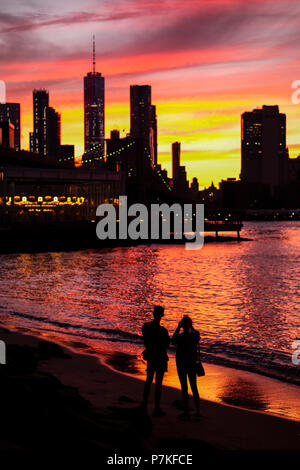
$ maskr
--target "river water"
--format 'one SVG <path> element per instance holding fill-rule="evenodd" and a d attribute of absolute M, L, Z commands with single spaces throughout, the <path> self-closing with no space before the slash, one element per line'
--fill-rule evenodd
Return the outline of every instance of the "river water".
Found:
<path fill-rule="evenodd" d="M 162 304 L 166 309 L 163 323 L 172 334 L 183 313 L 193 317 L 195 327 L 200 330 L 203 358 L 205 362 L 253 372 L 300 385 L 300 367 L 292 363 L 292 342 L 300 337 L 300 222 L 246 222 L 241 235 L 252 240 L 238 242 L 208 243 L 199 251 L 186 250 L 182 245 L 162 246 L 156 245 L 71 252 L 5 255 L 0 255 L 0 278 L 1 282 L 0 303 L 1 323 L 9 326 L 26 328 L 30 331 L 78 344 L 94 352 L 110 352 L 111 363 L 123 357 L 126 371 L 139 373 L 141 366 L 139 359 L 142 348 L 141 329 L 144 322 L 151 318 L 153 304 Z"/>

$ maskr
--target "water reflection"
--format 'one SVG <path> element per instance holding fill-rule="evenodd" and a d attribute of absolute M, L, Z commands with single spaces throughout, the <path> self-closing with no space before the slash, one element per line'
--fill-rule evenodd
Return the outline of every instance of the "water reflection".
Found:
<path fill-rule="evenodd" d="M 219 396 L 222 402 L 231 405 L 257 410 L 263 411 L 268 409 L 268 403 L 264 395 L 253 382 L 238 377 L 236 378 L 232 378 L 228 381 L 224 383 L 224 388 L 221 392 Z"/>
<path fill-rule="evenodd" d="M 242 243 L 207 244 L 200 251 L 188 251 L 182 246 L 145 246 L 115 249 L 52 253 L 12 255 L 2 255 L 0 266 L 0 312 L 2 322 L 68 340 L 82 342 L 95 349 L 100 348 L 126 354 L 137 355 L 141 347 L 141 328 L 144 322 L 152 317 L 153 304 L 163 304 L 167 310 L 163 323 L 172 335 L 179 319 L 185 314 L 191 315 L 197 328 L 201 332 L 203 348 L 212 361 L 243 366 L 267 374 L 273 372 L 295 378 L 291 371 L 291 340 L 299 337 L 300 323 L 298 312 L 300 308 L 298 289 L 300 282 L 300 222 L 277 223 L 246 223 L 243 235 L 254 241 Z"/>
<path fill-rule="evenodd" d="M 131 374 L 139 374 L 140 370 L 138 367 L 137 356 L 135 356 L 120 352 L 112 352 L 110 353 L 105 353 L 106 360 L 105 362 L 116 370 L 126 373 Z"/>

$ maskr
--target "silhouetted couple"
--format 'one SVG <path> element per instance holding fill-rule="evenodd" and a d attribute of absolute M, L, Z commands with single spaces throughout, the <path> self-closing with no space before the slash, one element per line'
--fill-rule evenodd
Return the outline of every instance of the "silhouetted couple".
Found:
<path fill-rule="evenodd" d="M 153 416 L 164 416 L 165 412 L 161 409 L 160 404 L 162 389 L 162 385 L 164 374 L 167 370 L 168 362 L 167 350 L 170 343 L 170 338 L 167 329 L 160 325 L 161 320 L 164 315 L 164 308 L 161 306 L 155 306 L 153 312 L 154 320 L 144 324 L 142 330 L 145 347 L 143 354 L 143 358 L 147 361 L 147 374 L 144 393 L 143 407 L 146 411 L 152 382 L 155 374 L 155 404 Z M 176 361 L 178 376 L 181 384 L 184 412 L 180 417 L 189 419 L 188 394 L 188 378 L 193 395 L 197 415 L 199 416 L 199 395 L 197 387 L 197 376 L 196 369 L 198 344 L 200 340 L 200 335 L 198 331 L 194 329 L 191 318 L 185 315 L 179 323 L 172 337 L 172 343 L 176 345 Z"/>

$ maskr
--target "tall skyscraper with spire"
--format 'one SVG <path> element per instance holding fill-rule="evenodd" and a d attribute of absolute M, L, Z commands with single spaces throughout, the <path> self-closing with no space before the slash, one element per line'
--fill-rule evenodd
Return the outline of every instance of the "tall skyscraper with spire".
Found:
<path fill-rule="evenodd" d="M 84 78 L 84 130 L 85 152 L 89 152 L 83 156 L 83 163 L 92 159 L 91 166 L 99 166 L 99 157 L 104 155 L 105 122 L 105 80 L 101 73 L 96 72 L 95 45 L 95 38 L 93 35 L 93 55 L 92 72 L 89 72 Z"/>

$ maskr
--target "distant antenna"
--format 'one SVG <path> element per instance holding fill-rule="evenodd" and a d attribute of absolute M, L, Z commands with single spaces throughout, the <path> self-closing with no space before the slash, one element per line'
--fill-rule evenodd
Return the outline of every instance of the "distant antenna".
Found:
<path fill-rule="evenodd" d="M 95 68 L 96 64 L 95 57 L 95 35 L 93 35 L 93 74 L 95 74 Z"/>

